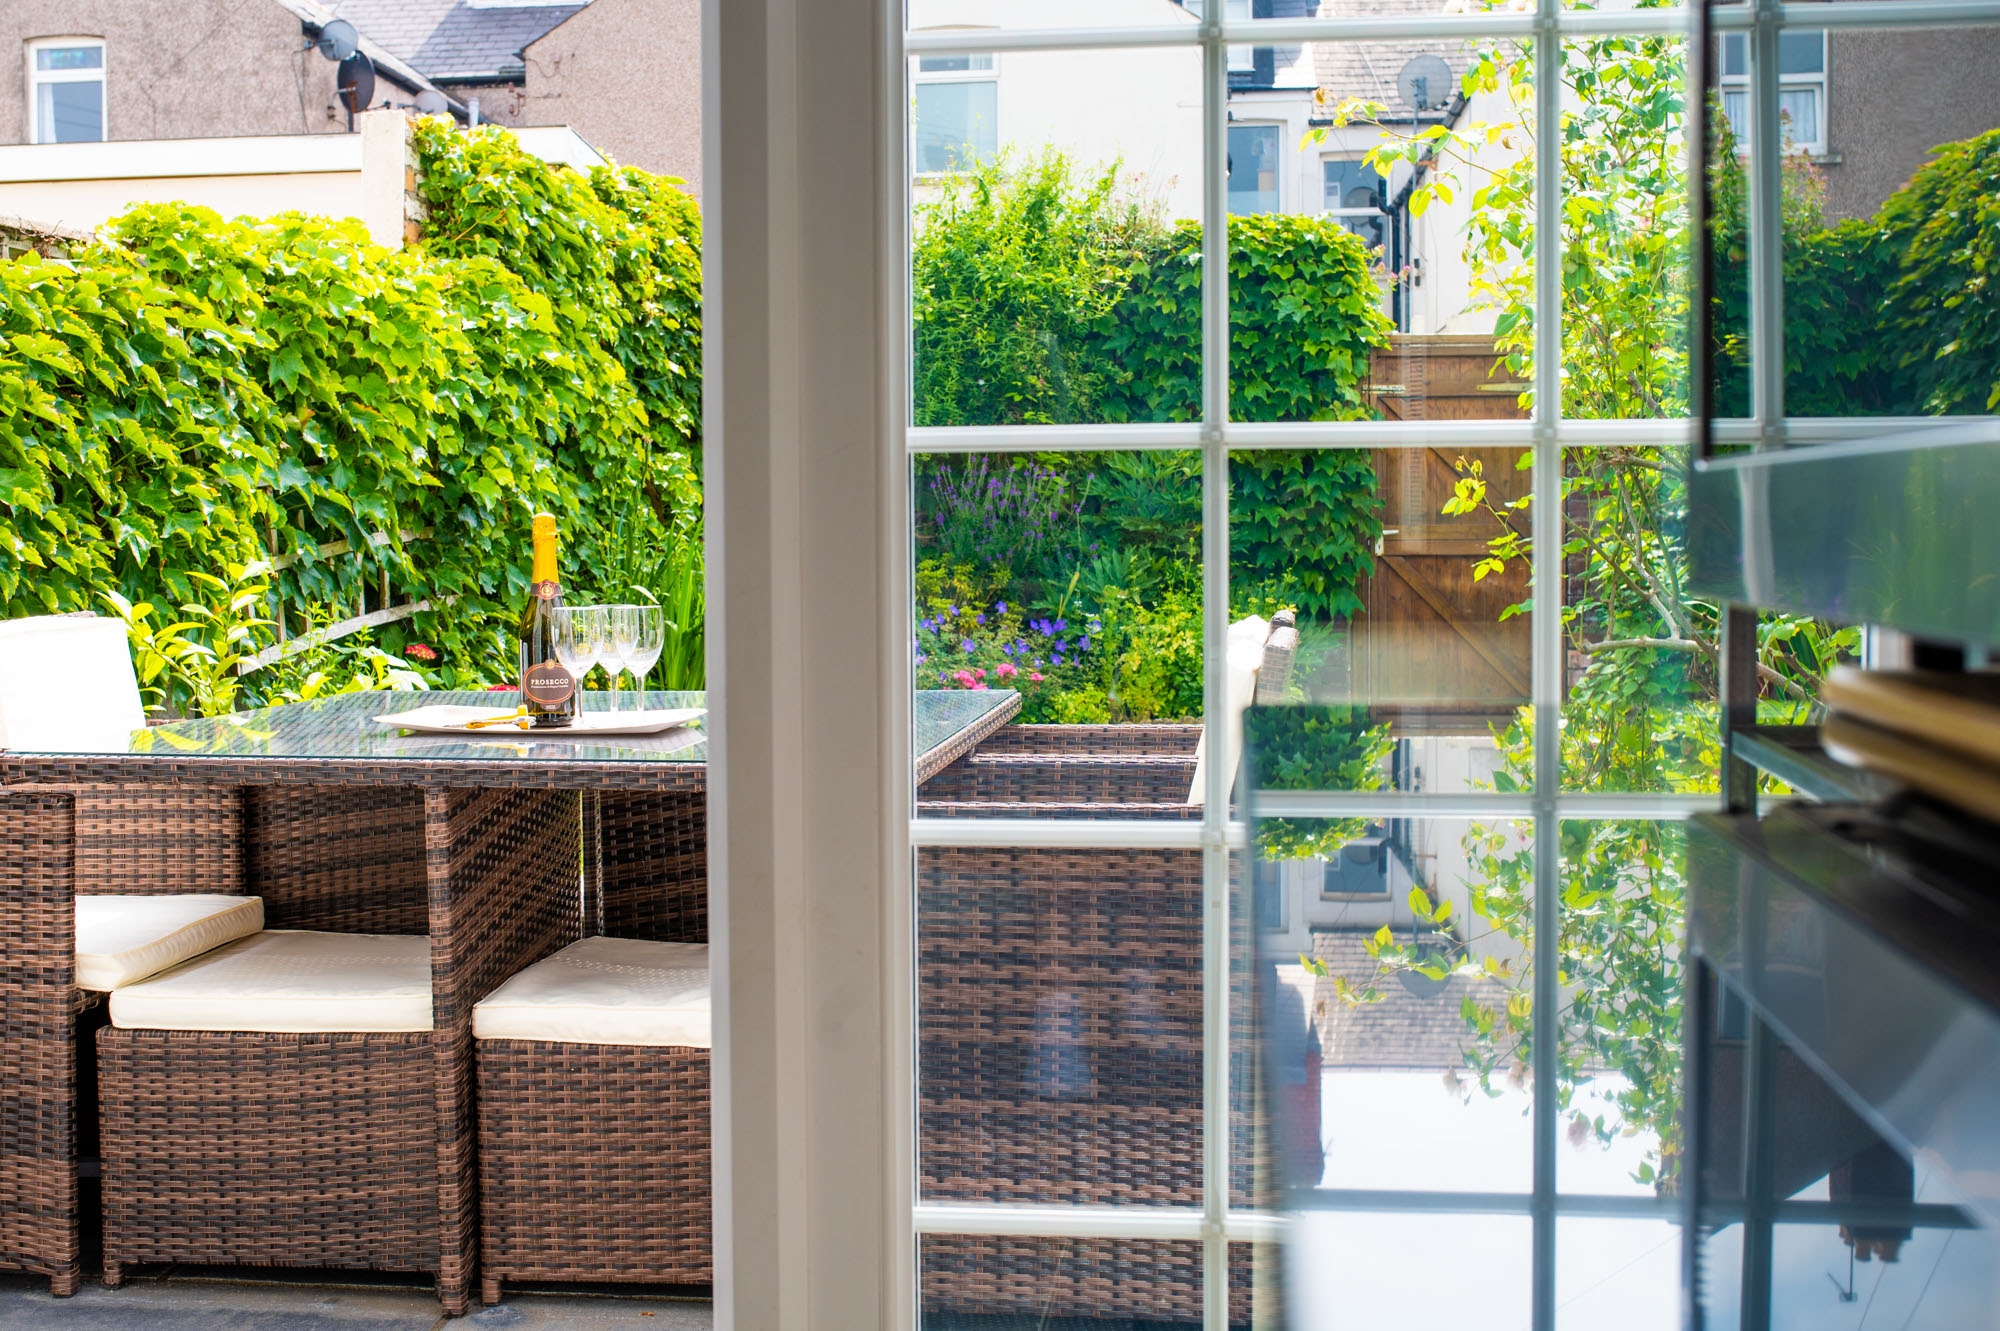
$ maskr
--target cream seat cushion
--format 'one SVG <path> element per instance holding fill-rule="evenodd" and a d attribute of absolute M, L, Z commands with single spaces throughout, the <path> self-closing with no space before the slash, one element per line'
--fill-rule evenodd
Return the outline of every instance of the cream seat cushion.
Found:
<path fill-rule="evenodd" d="M 473 1031 L 476 1038 L 642 1046 L 712 1047 L 707 945 L 595 937 L 581 940 L 513 976 L 474 1007 Z"/>
<path fill-rule="evenodd" d="M 258 932 L 264 923 L 261 897 L 208 894 L 170 895 L 84 895 L 76 898 L 76 985 L 84 990 L 109 991 L 145 978 L 229 942 Z"/>
<path fill-rule="evenodd" d="M 234 942 L 156 977 L 114 991 L 110 1001 L 111 1024 L 120 1028 L 270 1032 L 407 1032 L 433 1029 L 430 943 L 426 937 L 271 930 Z"/>

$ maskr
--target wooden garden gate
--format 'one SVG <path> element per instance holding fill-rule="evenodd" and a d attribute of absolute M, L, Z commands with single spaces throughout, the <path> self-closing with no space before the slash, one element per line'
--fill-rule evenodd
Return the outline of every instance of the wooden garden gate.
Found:
<path fill-rule="evenodd" d="M 1531 638 L 1526 614 L 1501 620 L 1504 610 L 1529 596 L 1529 571 L 1520 565 L 1475 581 L 1473 569 L 1501 528 L 1492 514 L 1444 515 L 1463 466 L 1480 463 L 1495 508 L 1530 493 L 1530 473 L 1517 467 L 1525 448 L 1458 449 L 1440 446 L 1375 451 L 1384 533 L 1373 573 L 1361 586 L 1364 613 L 1351 623 L 1351 693 L 1401 734 L 1484 734 L 1531 699 Z M 1525 387 L 1510 374 L 1488 335 L 1399 335 L 1372 360 L 1369 398 L 1384 419 L 1412 421 L 1514 420 L 1527 418 L 1518 398 Z M 1509 520 L 1525 536 L 1530 516 L 1524 509 Z"/>

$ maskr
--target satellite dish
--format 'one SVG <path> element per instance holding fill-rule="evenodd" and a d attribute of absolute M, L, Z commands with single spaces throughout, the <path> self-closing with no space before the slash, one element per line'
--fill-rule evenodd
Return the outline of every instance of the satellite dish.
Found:
<path fill-rule="evenodd" d="M 315 44 L 322 56 L 334 62 L 344 62 L 354 55 L 358 48 L 358 32 L 350 22 L 337 18 L 331 20 L 322 27 Z"/>
<path fill-rule="evenodd" d="M 1457 90 L 1457 80 L 1447 62 L 1435 54 L 1421 54 L 1409 60 L 1397 76 L 1397 89 L 1404 103 L 1419 113 L 1444 109 Z"/>
<path fill-rule="evenodd" d="M 372 105 L 376 82 L 374 66 L 366 53 L 355 52 L 341 61 L 337 69 L 336 91 L 351 117 Z"/>
<path fill-rule="evenodd" d="M 426 89 L 418 94 L 414 100 L 414 108 L 423 115 L 437 115 L 445 113 L 450 105 L 443 93 L 434 89 Z"/>

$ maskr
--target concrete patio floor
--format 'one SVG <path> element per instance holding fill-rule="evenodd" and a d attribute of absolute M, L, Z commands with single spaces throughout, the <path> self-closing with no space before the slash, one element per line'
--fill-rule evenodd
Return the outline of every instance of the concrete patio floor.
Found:
<path fill-rule="evenodd" d="M 380 1327 L 397 1331 L 435 1331 L 447 1327 L 478 1331 L 494 1328 L 527 1331 L 710 1331 L 713 1310 L 707 1300 L 675 1297 L 510 1292 L 502 1303 L 455 1320 L 443 1317 L 431 1289 L 368 1284 L 308 1285 L 261 1280 L 208 1277 L 135 1277 L 115 1291 L 90 1282 L 72 1299 L 51 1299 L 46 1281 L 13 1275 L 0 1276 L 0 1331 L 364 1331 Z"/>

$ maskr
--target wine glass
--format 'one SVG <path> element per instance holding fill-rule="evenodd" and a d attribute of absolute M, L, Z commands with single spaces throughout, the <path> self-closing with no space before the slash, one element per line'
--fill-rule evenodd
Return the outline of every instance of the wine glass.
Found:
<path fill-rule="evenodd" d="M 611 650 L 606 608 L 601 606 L 576 607 L 573 612 L 580 655 L 593 665 L 604 665 L 615 686 L 617 664 Z M 579 675 L 578 682 L 580 689 L 583 679 Z"/>
<path fill-rule="evenodd" d="M 590 611 L 586 608 L 564 607 L 555 610 L 554 633 L 554 648 L 557 659 L 570 673 L 580 694 L 584 677 L 596 662 L 597 643 L 590 625 Z M 577 711 L 581 712 L 581 699 L 579 695 Z"/>
<path fill-rule="evenodd" d="M 615 605 L 606 608 L 610 654 L 607 669 L 613 670 L 612 711 L 618 710 L 617 670 L 632 666 L 639 630 L 639 607 L 631 605 Z"/>
<path fill-rule="evenodd" d="M 656 605 L 629 606 L 636 620 L 636 632 L 633 649 L 626 658 L 627 665 L 635 675 L 635 687 L 639 694 L 641 711 L 645 706 L 646 676 L 663 651 L 666 621 L 663 607 Z"/>

